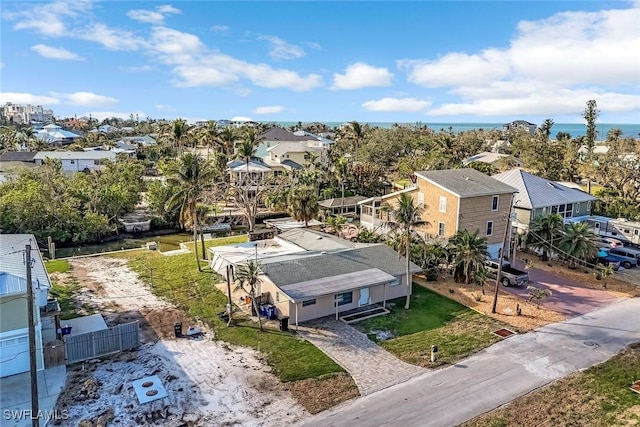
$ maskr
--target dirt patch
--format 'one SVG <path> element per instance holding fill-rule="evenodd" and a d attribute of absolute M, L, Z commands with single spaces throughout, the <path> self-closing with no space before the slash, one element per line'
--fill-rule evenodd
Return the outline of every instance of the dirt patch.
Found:
<path fill-rule="evenodd" d="M 341 403 L 359 396 L 358 388 L 350 375 L 343 373 L 337 374 L 317 379 L 308 379 L 285 384 L 284 386 L 309 413 L 315 414 L 323 411 Z"/>
<path fill-rule="evenodd" d="M 616 278 L 615 275 L 609 277 L 605 280 L 598 280 L 594 274 L 594 270 L 582 267 L 574 269 L 569 269 L 567 263 L 556 261 L 540 261 L 536 255 L 523 255 L 518 257 L 522 262 L 526 258 L 531 266 L 557 275 L 563 276 L 580 283 L 589 288 L 594 289 L 601 290 L 605 289 L 611 293 L 618 294 L 623 297 L 636 297 L 640 296 L 640 288 L 637 286 Z"/>
<path fill-rule="evenodd" d="M 565 320 L 565 316 L 559 313 L 539 307 L 535 304 L 524 301 L 516 296 L 499 289 L 497 309 L 497 313 L 491 313 L 495 284 L 485 285 L 485 295 L 482 295 L 482 290 L 478 285 L 470 284 L 455 283 L 452 278 L 435 281 L 427 281 L 420 277 L 416 277 L 413 282 L 434 291 L 474 310 L 491 317 L 515 328 L 519 331 L 524 332 L 549 324 Z M 517 314 L 518 307 L 521 314 Z"/>
<path fill-rule="evenodd" d="M 67 384 L 58 401 L 57 407 L 68 411 L 70 418 L 65 425 L 103 426 L 108 425 L 139 426 L 162 425 L 195 427 L 215 425 L 226 426 L 238 425 L 247 426 L 290 425 L 298 421 L 306 413 L 264 363 L 262 355 L 251 349 L 232 346 L 207 339 L 212 335 L 203 325 L 199 325 L 206 334 L 205 338 L 196 339 L 186 338 L 176 339 L 173 330 L 174 321 L 183 321 L 183 331 L 195 324 L 180 310 L 168 302 L 158 297 L 130 270 L 124 260 L 102 257 L 73 259 L 73 273 L 81 272 L 77 279 L 86 292 L 79 297 L 81 301 L 91 300 L 104 315 L 108 323 L 117 323 L 139 320 L 145 343 L 134 351 L 120 353 L 103 360 L 97 359 L 70 366 Z M 139 403 L 132 385 L 133 381 L 152 375 L 159 377 L 168 394 L 165 398 L 143 404 Z"/>

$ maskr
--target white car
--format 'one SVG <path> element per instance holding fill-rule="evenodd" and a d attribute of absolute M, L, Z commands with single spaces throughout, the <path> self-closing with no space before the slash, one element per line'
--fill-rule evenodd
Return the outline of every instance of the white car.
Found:
<path fill-rule="evenodd" d="M 596 243 L 597 243 L 599 247 L 606 248 L 615 248 L 622 247 L 624 246 L 623 242 L 613 238 L 600 236 L 596 239 Z"/>

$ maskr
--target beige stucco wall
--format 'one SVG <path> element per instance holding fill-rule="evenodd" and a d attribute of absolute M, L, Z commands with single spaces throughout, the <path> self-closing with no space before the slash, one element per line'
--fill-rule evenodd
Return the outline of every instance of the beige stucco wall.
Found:
<path fill-rule="evenodd" d="M 316 304 L 303 307 L 301 301 L 294 303 L 290 301 L 286 295 L 280 293 L 281 297 L 280 302 L 276 302 L 276 292 L 279 292 L 276 286 L 270 282 L 265 281 L 263 285 L 263 290 L 270 293 L 271 302 L 277 307 L 279 316 L 286 316 L 290 317 L 289 324 L 295 324 L 296 322 L 302 322 L 330 315 L 335 315 L 336 311 L 334 303 L 335 295 L 330 295 L 316 298 Z M 369 287 L 369 303 L 380 303 L 405 296 L 407 291 L 405 277 L 403 276 L 402 283 L 394 286 L 386 285 L 377 285 Z M 339 306 L 338 313 L 359 307 L 359 302 L 361 294 L 361 289 L 353 289 L 353 294 L 352 303 Z M 296 317 L 296 304 L 297 308 L 298 319 Z"/>
<path fill-rule="evenodd" d="M 0 310 L 0 332 L 5 332 L 28 327 L 27 314 L 27 308 L 26 295 L 15 295 L 13 296 L 7 296 L 0 298 L 1 309 Z"/>
<path fill-rule="evenodd" d="M 509 217 L 511 194 L 499 194 L 499 202 L 497 211 L 492 211 L 492 195 L 466 198 L 461 199 L 460 204 L 460 217 L 459 228 L 471 231 L 479 230 L 479 237 L 486 237 L 489 245 L 502 242 L 505 232 L 505 228 L 509 222 Z M 486 236 L 487 221 L 493 221 L 493 232 L 491 236 Z"/>

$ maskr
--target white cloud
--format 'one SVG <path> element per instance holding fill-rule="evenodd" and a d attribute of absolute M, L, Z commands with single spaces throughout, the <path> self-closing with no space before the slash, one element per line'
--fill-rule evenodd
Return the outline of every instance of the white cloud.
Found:
<path fill-rule="evenodd" d="M 226 25 L 215 25 L 211 27 L 211 30 L 214 32 L 225 34 L 226 34 L 230 31 L 230 27 Z"/>
<path fill-rule="evenodd" d="M 16 104 L 23 104 L 42 105 L 44 106 L 60 104 L 60 100 L 56 97 L 41 95 L 36 95 L 28 93 L 4 92 L 0 92 L 0 103 L 3 104 L 9 102 Z"/>
<path fill-rule="evenodd" d="M 122 71 L 131 72 L 146 72 L 151 71 L 154 69 L 151 65 L 145 64 L 147 65 L 135 66 L 121 66 L 118 68 Z"/>
<path fill-rule="evenodd" d="M 155 25 L 163 25 L 165 17 L 169 14 L 180 14 L 181 11 L 169 5 L 164 5 L 157 7 L 155 11 L 140 9 L 131 10 L 126 13 L 128 17 L 139 22 L 152 24 Z"/>
<path fill-rule="evenodd" d="M 264 115 L 273 114 L 281 112 L 285 110 L 285 107 L 277 105 L 273 105 L 275 106 L 263 106 L 255 108 L 252 112 L 254 114 L 260 115 Z"/>
<path fill-rule="evenodd" d="M 69 19 L 82 19 L 92 7 L 92 2 L 83 0 L 71 0 L 67 1 L 58 1 L 50 3 L 39 3 L 34 7 L 24 7 L 24 3 L 14 3 L 19 10 L 14 12 L 11 11 L 4 14 L 7 19 L 16 22 L 13 29 L 20 30 L 24 29 L 33 30 L 43 35 L 53 37 L 60 37 L 68 34 L 69 29 L 65 21 Z"/>
<path fill-rule="evenodd" d="M 387 68 L 380 68 L 359 62 L 349 65 L 346 69 L 344 74 L 334 74 L 334 83 L 331 89 L 337 89 L 348 90 L 359 89 L 369 87 L 378 87 L 391 86 L 393 75 Z"/>
<path fill-rule="evenodd" d="M 562 12 L 538 21 L 521 21 L 508 47 L 487 49 L 474 53 L 453 52 L 436 59 L 403 60 L 396 62 L 399 68 L 407 71 L 409 81 L 425 87 L 445 87 L 458 99 L 433 108 L 429 115 L 478 115 L 482 116 L 580 114 L 587 100 L 595 98 L 601 111 L 616 112 L 639 111 L 640 62 L 634 53 L 640 45 L 640 2 L 626 9 L 615 9 L 592 12 Z M 621 93 L 623 86 L 629 94 Z"/>
<path fill-rule="evenodd" d="M 64 100 L 68 104 L 82 106 L 100 106 L 100 107 L 113 105 L 119 102 L 117 99 L 111 97 L 100 95 L 90 92 L 59 93 L 51 92 L 51 94 Z"/>
<path fill-rule="evenodd" d="M 419 112 L 424 110 L 430 106 L 431 102 L 425 100 L 421 100 L 413 98 L 391 98 L 388 97 L 377 100 L 370 100 L 363 103 L 362 105 L 367 111 L 384 112 Z"/>
<path fill-rule="evenodd" d="M 129 120 L 133 114 L 134 119 L 136 116 L 141 119 L 148 116 L 142 111 L 121 112 L 103 111 L 90 111 L 82 114 L 80 116 L 92 117 L 92 118 L 97 120 L 102 121 L 109 118 L 116 118 L 124 120 Z"/>
<path fill-rule="evenodd" d="M 269 53 L 270 57 L 276 60 L 282 60 L 297 59 L 305 56 L 304 50 L 300 47 L 289 43 L 275 36 L 269 35 L 262 35 L 257 39 L 267 41 L 270 45 L 271 49 Z"/>
<path fill-rule="evenodd" d="M 31 46 L 31 50 L 37 53 L 41 56 L 47 58 L 53 59 L 70 60 L 84 60 L 84 58 L 79 55 L 68 50 L 64 48 L 59 48 L 46 45 L 42 44 Z"/>
<path fill-rule="evenodd" d="M 243 116 L 235 116 L 230 119 L 232 121 L 242 122 L 246 122 L 253 121 L 253 119 L 249 117 Z"/>
<path fill-rule="evenodd" d="M 90 28 L 77 32 L 77 37 L 84 40 L 97 42 L 107 49 L 114 51 L 135 51 L 147 45 L 146 41 L 131 31 L 123 30 L 109 27 L 101 23 L 95 23 Z"/>

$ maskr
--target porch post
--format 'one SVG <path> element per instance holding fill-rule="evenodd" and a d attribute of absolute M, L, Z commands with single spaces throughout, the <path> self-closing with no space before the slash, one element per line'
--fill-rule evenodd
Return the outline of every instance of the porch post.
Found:
<path fill-rule="evenodd" d="M 298 331 L 298 304 L 296 301 L 295 306 L 296 322 L 296 331 Z"/>
<path fill-rule="evenodd" d="M 387 285 L 386 281 L 383 285 L 383 308 L 386 308 L 386 283 Z"/>
<path fill-rule="evenodd" d="M 336 310 L 336 312 L 335 317 L 337 321 L 338 319 L 338 305 L 335 293 L 334 295 L 334 303 Z"/>

